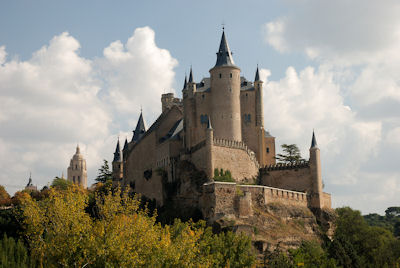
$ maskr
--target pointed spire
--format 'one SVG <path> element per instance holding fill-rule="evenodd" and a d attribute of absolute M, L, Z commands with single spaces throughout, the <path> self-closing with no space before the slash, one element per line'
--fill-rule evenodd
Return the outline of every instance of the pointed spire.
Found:
<path fill-rule="evenodd" d="M 211 124 L 211 120 L 210 117 L 208 117 L 207 128 L 208 129 L 212 130 L 213 129 Z"/>
<path fill-rule="evenodd" d="M 315 136 L 314 129 L 313 132 L 312 139 L 311 148 L 318 148 L 317 142 Z"/>
<path fill-rule="evenodd" d="M 78 142 L 76 149 L 76 154 L 80 154 L 80 149 L 79 144 Z"/>
<path fill-rule="evenodd" d="M 192 65 L 190 69 L 189 79 L 188 83 L 193 83 L 193 78 Z"/>
<path fill-rule="evenodd" d="M 187 85 L 187 77 L 185 73 L 185 76 L 183 89 L 185 89 Z"/>
<path fill-rule="evenodd" d="M 253 81 L 259 81 L 260 80 L 259 73 L 258 63 L 257 66 L 255 77 L 255 80 Z"/>
<path fill-rule="evenodd" d="M 128 148 L 128 141 L 126 137 L 123 149 L 123 151 L 126 151 Z"/>
<path fill-rule="evenodd" d="M 225 34 L 224 29 L 223 30 L 223 31 L 220 44 L 219 49 L 217 53 L 217 60 L 215 66 L 215 67 L 220 66 L 235 66 L 234 63 L 232 56 Z"/>
<path fill-rule="evenodd" d="M 144 134 L 145 134 L 146 130 L 143 118 L 142 112 L 141 110 L 140 116 L 138 120 L 138 122 L 134 131 L 133 130 L 134 134 L 132 138 L 132 141 L 137 142 L 141 139 Z"/>
<path fill-rule="evenodd" d="M 114 157 L 113 162 L 121 162 L 121 152 L 120 148 L 119 137 L 118 140 L 115 152 L 114 153 Z"/>

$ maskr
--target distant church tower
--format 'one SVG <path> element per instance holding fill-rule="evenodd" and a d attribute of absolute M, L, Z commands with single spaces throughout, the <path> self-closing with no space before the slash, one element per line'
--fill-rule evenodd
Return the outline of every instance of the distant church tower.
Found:
<path fill-rule="evenodd" d="M 68 167 L 67 174 L 67 180 L 79 185 L 84 188 L 87 188 L 87 174 L 86 161 L 80 152 L 79 144 L 76 148 L 76 152 L 73 156 L 70 162 L 70 166 Z"/>

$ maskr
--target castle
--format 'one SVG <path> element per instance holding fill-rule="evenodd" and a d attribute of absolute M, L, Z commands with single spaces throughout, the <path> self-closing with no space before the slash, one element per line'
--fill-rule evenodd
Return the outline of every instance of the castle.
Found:
<path fill-rule="evenodd" d="M 162 113 L 147 130 L 141 113 L 131 141 L 126 140 L 122 150 L 118 141 L 112 165 L 114 183 L 118 183 L 125 187 L 130 187 L 136 192 L 156 201 L 161 207 L 169 196 L 166 186 L 179 180 L 177 192 L 180 202 L 190 202 L 199 207 L 206 219 L 212 221 L 223 215 L 231 213 L 244 217 L 251 215 L 251 204 L 256 200 L 266 203 L 276 202 L 313 208 L 331 208 L 331 196 L 322 190 L 320 152 L 313 132 L 309 160 L 291 164 L 277 164 L 275 160 L 275 138 L 264 129 L 263 104 L 263 83 L 260 79 L 258 66 L 256 70 L 254 82 L 249 81 L 240 75 L 240 68 L 235 65 L 224 31 L 223 31 L 215 66 L 209 70 L 210 76 L 196 83 L 191 67 L 189 78 L 185 78 L 181 99 L 174 97 L 173 93 L 161 95 Z M 206 178 L 201 184 L 197 192 L 189 189 L 192 178 L 183 179 L 182 162 L 189 163 Z M 222 182 L 214 181 L 214 172 L 221 169 L 229 171 L 236 182 Z M 243 194 L 237 196 L 235 189 L 239 189 Z"/>

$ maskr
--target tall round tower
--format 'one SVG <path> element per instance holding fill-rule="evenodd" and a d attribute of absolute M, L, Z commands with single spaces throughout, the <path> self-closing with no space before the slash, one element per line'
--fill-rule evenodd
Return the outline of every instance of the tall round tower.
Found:
<path fill-rule="evenodd" d="M 214 138 L 242 141 L 240 105 L 240 69 L 234 63 L 231 52 L 226 39 L 224 31 L 223 32 L 215 66 L 210 70 L 211 82 L 211 106 L 212 108 L 211 117 L 214 129 Z"/>
<path fill-rule="evenodd" d="M 76 153 L 73 156 L 70 162 L 70 166 L 68 168 L 67 172 L 67 176 L 68 180 L 74 183 L 79 185 L 84 188 L 87 188 L 87 174 L 86 161 L 80 152 L 79 144 L 76 149 Z"/>

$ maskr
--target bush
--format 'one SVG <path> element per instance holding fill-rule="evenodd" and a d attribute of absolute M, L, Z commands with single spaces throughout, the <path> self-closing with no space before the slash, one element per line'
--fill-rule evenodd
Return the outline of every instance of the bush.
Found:
<path fill-rule="evenodd" d="M 232 177 L 231 172 L 228 170 L 225 171 L 221 168 L 219 171 L 216 167 L 216 169 L 214 169 L 214 179 L 215 181 L 226 182 L 235 182 L 235 181 Z"/>

